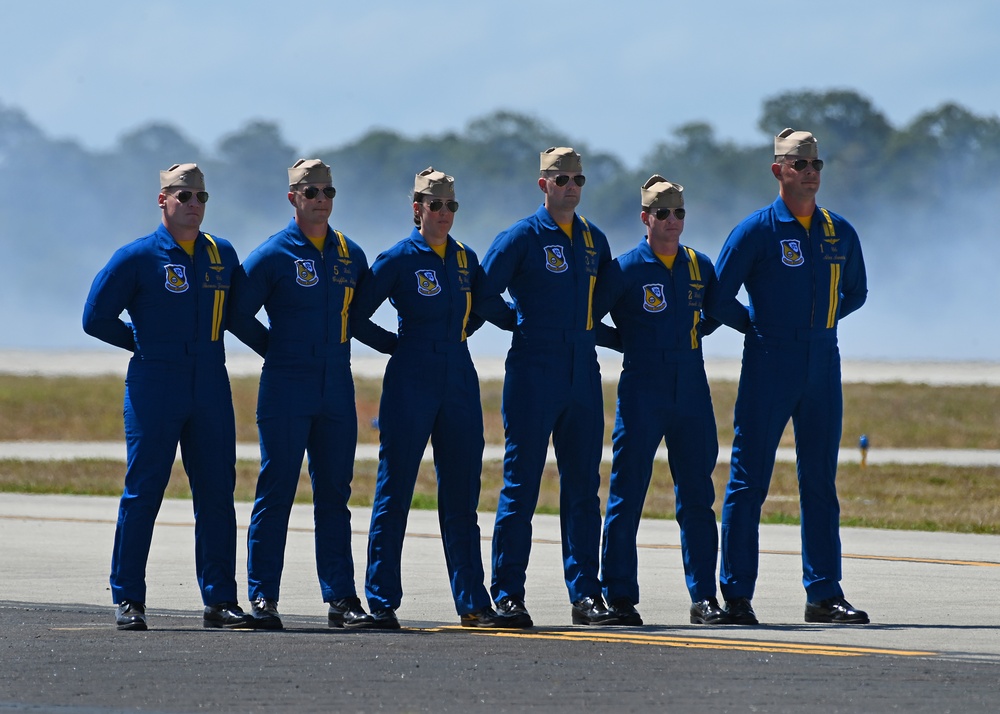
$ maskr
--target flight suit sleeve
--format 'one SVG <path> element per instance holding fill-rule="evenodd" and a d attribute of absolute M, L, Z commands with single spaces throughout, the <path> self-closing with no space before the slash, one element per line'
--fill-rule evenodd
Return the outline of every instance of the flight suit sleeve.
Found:
<path fill-rule="evenodd" d="M 722 249 L 715 267 L 715 273 L 718 280 L 716 294 L 705 312 L 708 316 L 744 334 L 751 328 L 749 309 L 739 301 L 736 296 L 749 274 L 753 259 L 753 255 L 748 244 L 748 238 L 742 226 L 738 226 L 729 236 Z"/>
<path fill-rule="evenodd" d="M 507 289 L 520 261 L 517 244 L 508 230 L 497 236 L 482 260 L 474 282 L 473 305 L 473 312 L 501 329 L 512 331 L 516 325 L 516 312 L 513 306 L 503 300 L 501 295 Z"/>
<path fill-rule="evenodd" d="M 366 265 L 359 278 L 354 297 L 351 303 L 349 316 L 351 335 L 364 344 L 381 353 L 392 355 L 398 343 L 398 336 L 372 321 L 371 317 L 391 292 L 394 278 L 386 262 L 381 254 L 370 269 Z"/>
<path fill-rule="evenodd" d="M 134 291 L 133 281 L 128 278 L 129 272 L 126 265 L 114 265 L 114 259 L 96 276 L 84 307 L 82 323 L 84 331 L 88 334 L 107 343 L 132 352 L 136 349 L 134 333 L 131 323 L 127 323 L 121 319 L 120 315 L 127 307 Z"/>
<path fill-rule="evenodd" d="M 234 270 L 230 292 L 230 308 L 227 315 L 227 329 L 241 341 L 262 357 L 266 357 L 269 341 L 269 329 L 259 321 L 256 316 L 267 298 L 267 285 L 262 262 L 253 262 L 249 259 Z"/>
<path fill-rule="evenodd" d="M 866 270 L 861 245 L 855 234 L 855 239 L 853 249 L 849 255 L 845 265 L 841 286 L 842 293 L 839 318 L 841 319 L 860 308 L 866 301 L 868 292 Z"/>
<path fill-rule="evenodd" d="M 621 297 L 624 289 L 623 280 L 623 273 L 618 260 L 613 260 L 601 266 L 595 286 L 593 302 L 593 319 L 595 327 L 597 345 L 623 353 L 623 345 L 617 327 L 610 326 L 602 321 Z"/>

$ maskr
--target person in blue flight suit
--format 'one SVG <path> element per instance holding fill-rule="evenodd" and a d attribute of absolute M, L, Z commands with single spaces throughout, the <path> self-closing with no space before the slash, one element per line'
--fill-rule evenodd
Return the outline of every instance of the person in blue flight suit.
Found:
<path fill-rule="evenodd" d="M 604 604 L 599 574 L 601 514 L 598 494 L 603 443 L 603 400 L 592 313 L 593 295 L 599 269 L 612 258 L 606 236 L 597 227 L 575 212 L 585 182 L 580 155 L 569 147 L 553 147 L 541 153 L 539 186 L 545 201 L 535 214 L 519 221 L 496 237 L 482 260 L 484 294 L 500 294 L 506 289 L 513 299 L 517 321 L 507 358 L 502 407 L 505 435 L 504 482 L 499 499 L 494 531 L 491 592 L 499 613 L 508 616 L 512 626 L 529 627 L 533 624 L 524 602 L 526 571 L 530 553 L 532 526 L 550 435 L 554 443 L 560 480 L 560 516 L 565 580 L 572 605 L 571 616 L 574 624 L 615 624 L 617 619 Z"/>
<path fill-rule="evenodd" d="M 195 519 L 196 570 L 204 604 L 204 627 L 249 628 L 254 621 L 237 605 L 236 568 L 235 461 L 235 422 L 223 340 L 231 277 L 239 262 L 231 243 L 200 231 L 208 196 L 202 171 L 194 163 L 176 164 L 160 173 L 159 205 L 163 221 L 156 231 L 119 249 L 94 280 L 83 312 L 83 329 L 92 336 L 133 353 L 127 371 L 124 402 L 127 467 L 115 534 L 110 582 L 118 630 L 146 630 L 146 569 L 153 528 L 180 444 L 183 465 L 191 486 Z M 127 309 L 131 324 L 119 317 Z"/>
<path fill-rule="evenodd" d="M 602 582 L 609 607 L 627 625 L 643 624 L 635 606 L 639 601 L 637 533 L 657 449 L 665 439 L 674 486 L 676 517 L 680 529 L 682 557 L 687 587 L 691 598 L 690 621 L 695 624 L 723 624 L 726 618 L 716 598 L 716 566 L 718 554 L 718 532 L 713 505 L 715 497 L 712 475 L 718 456 L 717 430 L 702 349 L 702 307 L 713 299 L 716 288 L 714 268 L 708 257 L 680 243 L 685 217 L 683 187 L 655 174 L 641 187 L 641 217 L 647 235 L 634 247 L 601 270 L 595 294 L 594 320 L 599 320 L 610 311 L 624 353 L 613 436 L 613 458 L 602 548 Z"/>
<path fill-rule="evenodd" d="M 803 575 L 806 593 L 805 622 L 865 624 L 869 616 L 846 602 L 841 585 L 841 554 L 838 499 L 835 482 L 842 427 L 843 405 L 837 327 L 840 320 L 862 306 L 867 297 L 867 279 L 860 241 L 854 228 L 842 217 L 816 204 L 823 164 L 816 139 L 810 132 L 785 129 L 775 137 L 772 173 L 779 183 L 779 198 L 742 221 L 727 238 L 716 265 L 720 288 L 718 309 L 710 315 L 745 334 L 742 368 L 735 411 L 730 477 L 722 508 L 720 584 L 730 620 L 736 624 L 758 624 L 751 602 L 758 574 L 760 514 L 767 494 L 779 441 L 790 417 L 794 427 L 800 499 Z M 735 297 L 742 286 L 747 290 L 749 307 L 740 304 Z"/>
<path fill-rule="evenodd" d="M 365 628 L 374 624 L 355 593 L 349 502 L 357 437 L 355 394 L 350 362 L 350 340 L 353 334 L 380 351 L 392 352 L 396 337 L 367 321 L 352 320 L 352 299 L 369 265 L 361 247 L 328 225 L 335 194 L 330 167 L 318 159 L 298 160 L 288 171 L 288 200 L 296 213 L 287 226 L 253 251 L 234 275 L 230 331 L 264 358 L 258 395 L 257 418 L 261 451 L 261 466 L 248 535 L 248 576 L 252 613 L 259 629 L 282 629 L 278 606 L 289 517 L 306 452 L 313 492 L 316 562 L 323 601 L 329 604 L 329 627 Z M 270 326 L 266 328 L 255 316 L 263 306 Z"/>
<path fill-rule="evenodd" d="M 369 534 L 366 594 L 377 628 L 399 629 L 395 611 L 402 604 L 401 557 L 405 527 L 422 456 L 430 438 L 437 476 L 439 520 L 454 602 L 462 627 L 504 627 L 507 619 L 495 613 L 484 579 L 477 511 L 479 501 L 484 440 L 482 410 L 478 377 L 466 341 L 483 320 L 472 315 L 474 282 L 479 266 L 476 253 L 449 235 L 458 208 L 453 177 L 429 167 L 415 176 L 412 205 L 415 225 L 410 235 L 373 261 L 371 277 L 357 293 L 355 307 L 358 317 L 369 317 L 387 297 L 397 312 L 399 342 L 385 370 L 379 413 L 380 442 L 379 465 Z M 493 304 L 513 323 L 509 307 L 496 295 Z"/>

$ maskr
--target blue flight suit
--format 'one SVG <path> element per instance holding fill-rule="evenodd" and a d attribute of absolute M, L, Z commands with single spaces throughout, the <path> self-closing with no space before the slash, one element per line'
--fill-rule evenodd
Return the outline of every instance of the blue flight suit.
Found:
<path fill-rule="evenodd" d="M 428 245 L 416 227 L 409 236 L 378 257 L 371 267 L 371 276 L 357 294 L 355 305 L 358 317 L 369 317 L 387 297 L 397 311 L 399 342 L 386 367 L 379 411 L 380 443 L 378 474 L 369 535 L 366 593 L 371 611 L 399 608 L 402 599 L 401 556 L 406 523 L 422 456 L 430 438 L 438 483 L 438 514 L 453 597 L 459 616 L 492 605 L 484 581 L 477 516 L 484 442 L 483 420 L 478 377 L 468 349 L 467 337 L 483 322 L 470 314 L 473 303 L 473 284 L 480 264 L 474 252 L 448 236 L 444 260 Z"/>
<path fill-rule="evenodd" d="M 703 304 L 712 300 L 717 287 L 713 265 L 707 256 L 681 245 L 671 270 L 657 257 L 644 236 L 637 247 L 617 258 L 600 272 L 595 296 L 594 319 L 599 319 L 610 310 L 624 351 L 613 437 L 613 459 L 602 549 L 602 581 L 608 602 L 624 597 L 634 604 L 639 602 L 636 538 L 645 498 L 649 487 L 656 450 L 665 438 L 674 485 L 676 516 L 680 528 L 682 556 L 687 587 L 693 602 L 715 597 L 718 533 L 713 505 L 715 497 L 712 475 L 718 456 L 717 430 L 703 357 L 701 322 Z"/>
<path fill-rule="evenodd" d="M 809 602 L 842 596 L 838 498 L 835 483 L 842 424 L 843 404 L 837 326 L 840 319 L 861 307 L 867 297 L 867 279 L 860 242 L 855 229 L 842 217 L 817 206 L 808 232 L 779 197 L 769 206 L 752 213 L 731 232 L 716 264 L 721 299 L 713 317 L 745 333 L 742 369 L 734 417 L 734 435 L 730 478 L 722 508 L 720 586 L 725 599 L 752 598 L 758 571 L 760 515 L 772 474 L 777 446 L 790 417 L 794 425 L 800 498 L 803 580 Z M 749 295 L 749 308 L 740 304 L 735 296 L 742 285 Z"/>
<path fill-rule="evenodd" d="M 375 349 L 390 350 L 396 337 L 371 324 L 360 325 L 349 316 L 355 289 L 369 267 L 361 247 L 330 227 L 321 254 L 292 219 L 287 227 L 256 248 L 235 273 L 229 330 L 264 358 L 259 388 L 257 418 L 261 451 L 261 465 L 248 535 L 248 574 L 250 599 L 279 600 L 288 524 L 305 452 L 313 491 L 316 562 L 324 602 L 355 596 L 349 501 L 357 437 L 357 420 L 353 379 L 350 364 L 350 337 L 359 332 Z M 268 329 L 255 317 L 262 305 L 268 315 Z M 381 343 L 377 333 L 385 333 Z"/>
<path fill-rule="evenodd" d="M 83 312 L 83 328 L 88 334 L 134 353 L 127 369 L 124 403 L 127 467 L 116 529 L 110 581 L 113 601 L 146 602 L 145 572 L 154 524 L 180 443 L 182 461 L 191 486 L 195 521 L 195 550 L 197 575 L 204 605 L 237 601 L 235 574 L 236 541 L 235 490 L 235 423 L 223 341 L 230 282 L 240 260 L 229 242 L 202 232 L 196 237 L 192 259 L 162 224 L 156 231 L 119 249 L 94 280 Z M 127 309 L 131 324 L 119 317 Z"/>
<path fill-rule="evenodd" d="M 564 574 L 571 602 L 600 593 L 599 566 L 601 515 L 598 493 L 603 442 L 603 397 L 596 353 L 592 301 L 598 270 L 612 259 L 606 236 L 596 227 L 575 214 L 571 240 L 542 205 L 533 215 L 521 220 L 496 237 L 482 260 L 484 294 L 500 294 L 506 289 L 513 299 L 517 320 L 507 358 L 502 407 L 505 434 L 504 483 L 498 503 L 493 541 L 491 594 L 495 602 L 508 595 L 522 601 L 532 536 L 531 520 L 536 507 L 551 434 L 560 474 L 560 516 Z"/>

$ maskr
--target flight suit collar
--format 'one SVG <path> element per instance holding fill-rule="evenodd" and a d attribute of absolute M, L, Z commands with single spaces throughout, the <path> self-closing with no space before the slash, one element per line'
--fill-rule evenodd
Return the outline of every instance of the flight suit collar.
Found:
<path fill-rule="evenodd" d="M 662 265 L 666 267 L 663 263 L 657 256 L 644 236 L 639 242 L 638 251 L 644 262 Z M 675 258 L 675 265 L 677 261 L 686 262 L 690 262 L 683 244 L 679 244 L 677 254 Z"/>
<path fill-rule="evenodd" d="M 155 233 L 157 244 L 160 249 L 167 251 L 174 249 L 183 251 L 183 248 L 177 243 L 175 239 L 166 227 L 161 223 Z M 195 243 L 197 245 L 203 241 L 204 232 L 198 232 Z"/>
<path fill-rule="evenodd" d="M 313 245 L 298 225 L 293 217 L 286 229 L 294 243 L 301 246 L 309 245 Z M 328 224 L 326 230 L 326 236 L 324 240 L 324 247 L 329 240 L 332 230 Z"/>
<path fill-rule="evenodd" d="M 427 244 L 418 227 L 414 226 L 408 239 L 417 250 L 423 252 L 434 253 L 434 250 Z M 454 246 L 455 240 L 448 234 L 446 242 L 446 255 L 456 249 Z"/>
<path fill-rule="evenodd" d="M 779 194 L 772 206 L 778 219 L 783 222 L 797 222 L 798 219 L 794 216 Z M 813 213 L 815 213 L 821 209 L 817 203 Z"/>
<path fill-rule="evenodd" d="M 536 213 L 536 216 L 542 225 L 547 229 L 562 232 L 562 228 L 556 223 L 554 219 L 545 207 L 543 202 Z M 574 212 L 573 221 L 573 225 L 575 226 L 577 219 L 577 214 Z"/>

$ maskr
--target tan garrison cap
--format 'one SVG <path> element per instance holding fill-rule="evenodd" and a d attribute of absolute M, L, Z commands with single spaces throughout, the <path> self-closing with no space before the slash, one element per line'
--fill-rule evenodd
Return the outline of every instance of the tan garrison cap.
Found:
<path fill-rule="evenodd" d="M 643 185 L 641 191 L 642 206 L 646 209 L 671 208 L 679 208 L 684 206 L 683 186 L 668 181 L 660 175 L 652 175 Z"/>
<path fill-rule="evenodd" d="M 454 183 L 454 178 L 440 171 L 435 170 L 432 166 L 415 175 L 414 186 L 414 194 L 418 193 L 439 198 L 448 199 L 453 199 L 455 196 Z"/>
<path fill-rule="evenodd" d="M 299 159 L 288 170 L 288 174 L 289 186 L 305 184 L 332 184 L 332 177 L 330 167 L 318 159 Z"/>
<path fill-rule="evenodd" d="M 790 128 L 786 128 L 775 137 L 774 144 L 774 156 L 797 156 L 805 158 L 818 158 L 818 153 L 817 139 L 808 131 L 796 131 Z"/>
<path fill-rule="evenodd" d="M 160 170 L 160 184 L 161 190 L 172 188 L 185 188 L 198 191 L 205 191 L 205 185 L 204 174 L 195 163 L 186 163 L 184 164 L 175 164 L 166 170 Z"/>
<path fill-rule="evenodd" d="M 579 173 L 582 172 L 582 160 L 580 155 L 573 149 L 569 147 L 552 147 L 540 153 L 540 170 L 545 171 L 563 171 Z"/>

